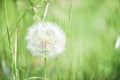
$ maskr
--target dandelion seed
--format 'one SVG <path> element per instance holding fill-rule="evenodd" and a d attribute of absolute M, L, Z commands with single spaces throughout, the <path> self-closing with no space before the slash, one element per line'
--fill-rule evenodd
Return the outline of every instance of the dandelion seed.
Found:
<path fill-rule="evenodd" d="M 65 49 L 66 37 L 62 29 L 57 25 L 53 23 L 49 22 L 40 22 L 38 23 L 37 23 L 33 25 L 29 28 L 28 33 L 26 37 L 27 43 L 27 47 L 29 51 L 30 51 L 32 55 L 36 56 L 41 55 L 39 56 L 44 56 L 53 57 L 58 55 Z"/>

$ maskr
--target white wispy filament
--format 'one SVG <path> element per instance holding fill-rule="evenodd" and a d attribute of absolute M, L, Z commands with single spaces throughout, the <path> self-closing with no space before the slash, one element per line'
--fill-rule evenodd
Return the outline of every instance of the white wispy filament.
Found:
<path fill-rule="evenodd" d="M 26 37 L 27 43 L 27 47 L 29 51 L 30 51 L 32 55 L 37 56 L 44 56 L 53 57 L 59 54 L 65 49 L 66 37 L 62 29 L 56 24 L 49 22 L 38 22 L 40 23 L 33 24 L 28 30 L 27 36 Z"/>

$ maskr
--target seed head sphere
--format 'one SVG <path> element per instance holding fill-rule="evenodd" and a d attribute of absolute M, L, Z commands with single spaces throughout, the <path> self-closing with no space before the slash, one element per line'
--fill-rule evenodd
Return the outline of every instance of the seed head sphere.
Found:
<path fill-rule="evenodd" d="M 42 56 L 53 57 L 59 55 L 63 50 L 64 52 L 66 41 L 66 37 L 64 32 L 57 24 L 49 22 L 38 22 L 40 23 L 33 24 L 28 30 L 28 32 L 26 36 L 27 46 L 28 49 L 33 56 Z"/>

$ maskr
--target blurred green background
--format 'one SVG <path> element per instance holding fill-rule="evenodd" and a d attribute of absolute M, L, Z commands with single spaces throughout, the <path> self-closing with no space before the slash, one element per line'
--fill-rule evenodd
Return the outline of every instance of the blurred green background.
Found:
<path fill-rule="evenodd" d="M 120 49 L 115 49 L 115 42 L 120 31 L 120 0 L 51 0 L 50 3 L 47 15 L 45 19 L 45 21 L 53 22 L 58 24 L 65 31 L 67 38 L 66 50 L 60 55 L 59 56 L 55 58 L 51 58 L 47 59 L 47 77 L 51 80 L 120 80 Z M 34 17 L 35 15 L 39 16 L 40 20 L 41 21 L 44 13 L 46 2 L 43 0 L 0 0 L 0 80 L 12 80 L 12 76 L 13 72 L 11 66 L 12 63 L 11 58 L 9 47 L 8 35 L 7 32 L 5 14 L 4 9 L 6 5 L 7 18 L 8 16 L 9 29 L 11 44 L 14 51 L 15 39 L 15 33 L 16 35 L 15 29 L 17 28 L 18 30 L 17 55 L 17 65 L 19 77 L 19 80 L 24 80 L 31 77 L 44 77 L 44 60 L 42 57 L 38 56 L 32 56 L 26 47 L 26 43 L 25 38 L 27 31 L 30 26 L 36 22 L 36 18 L 35 20 Z M 31 79 L 34 80 L 44 80 L 42 79 Z M 35 10 L 39 10 L 36 13 Z M 5 1 L 5 6 L 4 4 Z"/>

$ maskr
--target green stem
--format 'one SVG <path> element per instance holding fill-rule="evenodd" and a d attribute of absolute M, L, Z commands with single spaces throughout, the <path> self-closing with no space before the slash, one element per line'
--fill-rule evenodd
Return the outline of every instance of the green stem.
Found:
<path fill-rule="evenodd" d="M 11 37 L 14 31 L 15 33 L 15 29 L 19 27 L 17 26 L 16 26 L 23 18 L 27 12 L 29 10 L 27 10 L 17 19 L 19 20 L 16 20 L 15 24 L 13 26 L 13 30 L 11 31 L 10 35 Z"/>
<path fill-rule="evenodd" d="M 69 8 L 69 13 L 68 18 L 69 16 L 68 27 L 68 36 L 70 36 L 71 25 L 72 19 L 73 7 L 73 3 L 71 1 L 70 10 Z"/>
<path fill-rule="evenodd" d="M 10 37 L 10 31 L 9 30 L 10 26 L 8 21 L 8 17 L 6 7 L 6 0 L 3 0 L 4 10 L 5 15 L 6 27 L 8 39 L 9 47 L 11 57 L 12 63 L 12 69 L 14 73 L 14 80 L 16 80 L 16 74 L 17 76 L 16 72 L 17 74 L 17 69 L 15 63 L 13 51 L 11 42 Z"/>
<path fill-rule="evenodd" d="M 50 2 L 51 1 L 47 0 L 46 6 L 45 9 L 43 16 L 43 21 L 44 21 L 47 15 L 48 10 Z"/>
<path fill-rule="evenodd" d="M 7 32 L 9 45 L 11 45 L 10 37 L 9 30 L 10 26 L 9 25 L 7 13 L 5 0 L 3 0 L 4 6 L 5 19 L 7 27 L 5 28 L 7 28 Z"/>
<path fill-rule="evenodd" d="M 47 60 L 46 51 L 45 51 L 44 64 L 44 76 L 45 80 L 47 80 L 46 74 L 47 72 L 46 66 Z M 45 9 L 43 16 L 43 22 L 45 20 L 49 6 L 50 2 L 50 0 L 47 0 L 46 6 Z"/>
<path fill-rule="evenodd" d="M 46 66 L 47 58 L 45 55 L 44 60 L 44 76 L 45 80 L 47 80 L 46 74 L 47 72 Z"/>
<path fill-rule="evenodd" d="M 17 38 L 18 32 L 17 27 L 16 29 L 15 33 L 16 31 L 15 37 L 15 41 L 14 54 L 14 62 L 15 70 L 16 80 L 18 77 L 17 71 L 18 73 L 17 66 L 17 42 L 18 36 Z"/>

